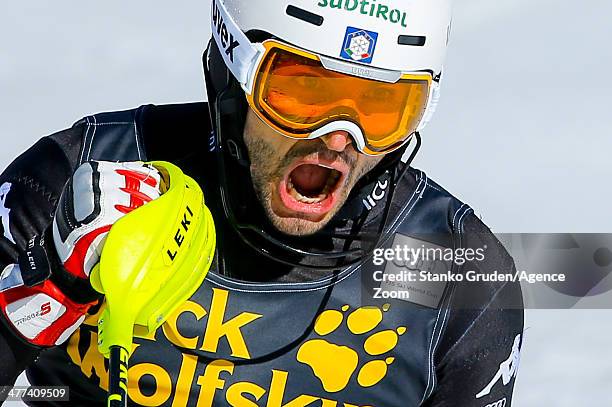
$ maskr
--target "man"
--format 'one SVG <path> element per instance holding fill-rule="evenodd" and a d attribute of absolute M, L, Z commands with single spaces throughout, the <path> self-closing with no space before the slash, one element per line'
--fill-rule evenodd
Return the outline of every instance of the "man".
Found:
<path fill-rule="evenodd" d="M 142 107 L 130 111 L 99 114 L 85 118 L 67 130 L 42 139 L 4 171 L 0 183 L 10 185 L 3 196 L 12 240 L 0 238 L 0 303 L 2 322 L 0 383 L 10 385 L 24 368 L 33 385 L 69 385 L 72 405 L 104 404 L 108 382 L 107 364 L 97 349 L 97 314 L 104 305 L 87 280 L 104 247 L 104 237 L 115 220 L 161 195 L 159 170 L 141 161 L 172 161 L 200 183 L 217 227 L 217 251 L 211 271 L 193 296 L 153 336 L 135 337 L 129 372 L 129 398 L 132 405 L 213 406 L 510 406 L 522 339 L 523 318 L 520 288 L 515 283 L 466 283 L 450 281 L 442 286 L 411 284 L 411 296 L 379 299 L 374 293 L 398 294 L 374 277 L 420 269 L 433 275 L 443 259 L 401 257 L 406 253 L 454 253 L 450 263 L 442 263 L 454 275 L 463 275 L 468 268 L 486 272 L 513 270 L 513 260 L 469 208 L 409 164 L 420 146 L 419 132 L 434 111 L 450 27 L 449 0 L 388 1 L 383 2 L 310 0 L 280 1 L 213 0 L 212 5 L 212 39 L 203 59 L 210 103 Z M 483 254 L 464 261 L 468 253 Z"/>

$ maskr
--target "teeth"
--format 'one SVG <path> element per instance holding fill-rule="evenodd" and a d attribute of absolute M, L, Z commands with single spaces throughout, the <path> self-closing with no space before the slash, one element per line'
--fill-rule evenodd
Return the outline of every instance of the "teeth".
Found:
<path fill-rule="evenodd" d="M 328 197 L 328 193 L 323 192 L 316 197 L 307 197 L 300 194 L 294 187 L 291 181 L 289 181 L 288 186 L 288 190 L 290 195 L 298 201 L 303 203 L 310 204 L 318 203 L 324 201 Z"/>
<path fill-rule="evenodd" d="M 323 190 L 318 196 L 314 197 L 308 197 L 304 196 L 297 191 L 294 186 L 291 179 L 289 177 L 288 184 L 288 191 L 290 195 L 298 201 L 303 203 L 312 204 L 319 203 L 326 199 L 329 195 L 332 189 L 337 183 L 341 176 L 341 173 L 334 171 L 330 177 L 329 177 Z"/>

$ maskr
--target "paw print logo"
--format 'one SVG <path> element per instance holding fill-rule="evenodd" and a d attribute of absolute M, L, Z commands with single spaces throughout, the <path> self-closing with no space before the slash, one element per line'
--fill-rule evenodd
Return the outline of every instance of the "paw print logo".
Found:
<path fill-rule="evenodd" d="M 346 327 L 351 334 L 363 337 L 363 352 L 359 352 L 351 347 L 334 343 L 330 340 L 322 338 L 312 339 L 304 343 L 299 349 L 297 355 L 297 360 L 311 368 L 313 373 L 320 381 L 325 391 L 332 393 L 343 390 L 347 385 L 357 370 L 356 380 L 361 387 L 370 387 L 379 383 L 387 374 L 388 368 L 394 361 L 394 357 L 384 355 L 390 352 L 397 346 L 400 336 L 406 332 L 406 327 L 376 331 L 383 319 L 384 313 L 391 307 L 386 303 L 382 308 L 374 307 L 363 307 L 346 314 L 350 310 L 348 305 L 343 306 L 341 310 L 327 310 L 321 313 L 315 322 L 314 331 L 321 337 L 330 337 L 345 323 Z M 364 353 L 369 356 L 375 358 L 364 363 L 360 363 L 360 354 Z"/>

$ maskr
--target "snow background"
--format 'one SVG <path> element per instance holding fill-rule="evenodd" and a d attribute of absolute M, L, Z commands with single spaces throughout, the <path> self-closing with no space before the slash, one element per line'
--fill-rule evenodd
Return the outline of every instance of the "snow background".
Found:
<path fill-rule="evenodd" d="M 612 53 L 610 49 L 612 3 L 605 0 L 586 0 L 579 2 L 544 0 L 457 0 L 451 46 L 439 111 L 424 135 L 424 146 L 416 165 L 475 209 L 495 232 L 612 232 L 612 217 L 606 216 L 612 195 L 609 153 L 612 148 L 608 96 L 611 86 Z M 144 0 L 92 2 L 69 0 L 44 1 L 5 2 L 0 13 L 0 165 L 1 169 L 40 137 L 67 127 L 83 116 L 100 111 L 130 108 L 146 103 L 166 103 L 202 100 L 205 95 L 200 58 L 208 38 L 208 1 L 161 2 Z M 612 374 L 612 358 L 608 355 L 612 311 L 540 311 L 528 310 L 526 317 L 527 334 L 515 394 L 515 406 L 555 406 L 612 405 L 612 397 L 608 388 Z"/>

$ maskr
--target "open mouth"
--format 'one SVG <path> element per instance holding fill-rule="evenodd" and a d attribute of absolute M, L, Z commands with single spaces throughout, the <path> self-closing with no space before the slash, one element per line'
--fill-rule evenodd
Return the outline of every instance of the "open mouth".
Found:
<path fill-rule="evenodd" d="M 323 215 L 332 209 L 337 201 L 337 192 L 346 177 L 349 168 L 344 163 L 337 161 L 329 161 L 316 158 L 312 159 L 301 159 L 289 168 L 280 183 L 279 190 L 281 199 L 286 208 L 294 212 L 316 215 Z"/>

